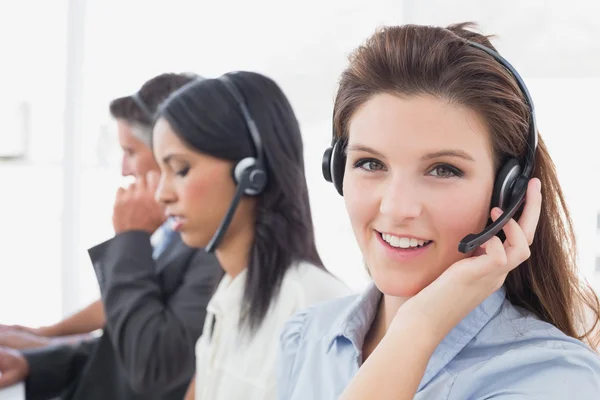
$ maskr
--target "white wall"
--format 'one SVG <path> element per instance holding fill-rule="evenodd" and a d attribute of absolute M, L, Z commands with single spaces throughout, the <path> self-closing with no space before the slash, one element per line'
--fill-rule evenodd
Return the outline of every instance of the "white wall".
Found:
<path fill-rule="evenodd" d="M 0 235 L 0 323 L 16 321 L 26 324 L 50 322 L 61 316 L 61 229 L 62 197 L 62 172 L 60 166 L 62 154 L 64 91 L 65 86 L 66 12 L 66 0 L 48 1 L 0 1 L 0 49 L 2 56 L 2 72 L 0 76 L 0 120 L 2 124 L 0 136 L 6 137 L 15 133 L 7 129 L 23 127 L 11 122 L 12 112 L 21 102 L 26 102 L 30 113 L 29 124 L 29 157 L 18 162 L 0 162 L 0 209 L 2 213 Z M 45 299 L 40 304 L 31 300 L 33 295 Z"/>

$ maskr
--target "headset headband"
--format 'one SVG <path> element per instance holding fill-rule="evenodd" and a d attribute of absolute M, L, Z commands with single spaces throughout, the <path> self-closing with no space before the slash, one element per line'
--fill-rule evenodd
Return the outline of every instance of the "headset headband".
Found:
<path fill-rule="evenodd" d="M 238 105 L 241 110 L 252 140 L 255 149 L 257 164 L 263 167 L 263 151 L 261 138 L 257 127 L 250 113 L 242 95 L 235 85 L 227 75 L 222 75 L 219 79 L 224 85 L 238 104 Z"/>

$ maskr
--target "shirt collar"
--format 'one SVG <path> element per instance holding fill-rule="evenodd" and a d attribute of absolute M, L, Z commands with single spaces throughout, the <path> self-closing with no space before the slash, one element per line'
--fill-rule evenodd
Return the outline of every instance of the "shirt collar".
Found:
<path fill-rule="evenodd" d="M 338 338 L 344 337 L 352 342 L 358 352 L 361 351 L 366 334 L 376 314 L 377 310 L 382 294 L 378 289 L 372 280 L 366 288 L 347 309 L 345 312 L 341 313 L 329 332 L 326 337 L 327 341 L 327 350 L 328 352 Z"/>
<path fill-rule="evenodd" d="M 150 237 L 151 243 L 153 247 L 157 247 L 160 242 L 162 241 L 169 230 L 173 230 L 171 228 L 172 221 L 168 218 L 164 223 L 157 228 L 151 235 Z"/>
<path fill-rule="evenodd" d="M 443 340 L 438 346 L 431 357 L 420 385 L 419 390 L 423 387 L 445 367 L 479 332 L 497 313 L 505 299 L 505 290 L 503 286 L 490 296 L 458 324 Z M 372 281 L 366 289 L 336 321 L 326 336 L 328 353 L 338 339 L 344 337 L 353 344 L 357 352 L 361 353 L 365 337 L 376 314 L 382 294 Z"/>
<path fill-rule="evenodd" d="M 241 305 L 246 283 L 247 269 L 245 269 L 232 279 L 230 275 L 225 274 L 218 286 L 216 291 L 207 305 L 207 311 L 212 314 L 219 315 L 227 314 L 233 312 L 239 312 Z"/>

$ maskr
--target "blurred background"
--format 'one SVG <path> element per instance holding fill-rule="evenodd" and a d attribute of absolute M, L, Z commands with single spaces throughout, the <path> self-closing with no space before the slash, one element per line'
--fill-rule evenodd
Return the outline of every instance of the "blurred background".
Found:
<path fill-rule="evenodd" d="M 110 99 L 135 92 L 144 81 L 160 73 L 191 71 L 210 78 L 228 71 L 244 69 L 264 73 L 277 81 L 291 100 L 304 134 L 306 166 L 319 250 L 328 268 L 352 287 L 361 290 L 368 278 L 346 217 L 343 201 L 321 175 L 321 155 L 330 142 L 332 105 L 338 76 L 346 64 L 348 53 L 383 24 L 414 23 L 442 25 L 465 21 L 476 21 L 484 33 L 497 35 L 492 42 L 523 76 L 535 101 L 539 129 L 553 156 L 573 216 L 579 247 L 579 267 L 584 275 L 600 290 L 600 177 L 600 127 L 600 2 L 596 0 L 458 1 L 426 0 L 341 0 L 292 2 L 279 0 L 230 1 L 154 0 L 8 0 L 0 2 L 0 47 L 3 59 L 0 77 L 0 208 L 3 214 L 0 236 L 0 323 L 17 323 L 34 326 L 52 323 L 96 299 L 100 293 L 86 249 L 113 236 L 111 217 L 115 190 L 124 182 L 120 177 L 120 157 L 115 126 L 107 111 Z"/>

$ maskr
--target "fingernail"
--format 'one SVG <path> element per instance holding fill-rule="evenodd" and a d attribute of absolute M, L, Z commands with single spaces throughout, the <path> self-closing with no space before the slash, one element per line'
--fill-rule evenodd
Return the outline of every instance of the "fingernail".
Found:
<path fill-rule="evenodd" d="M 539 179 L 535 179 L 535 185 L 536 189 L 540 194 L 541 192 L 541 181 Z"/>
<path fill-rule="evenodd" d="M 500 208 L 496 207 L 492 209 L 492 216 L 493 218 L 497 218 L 501 215 L 502 211 Z"/>

